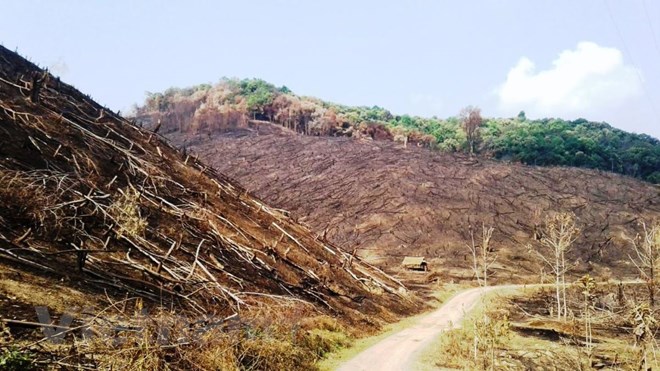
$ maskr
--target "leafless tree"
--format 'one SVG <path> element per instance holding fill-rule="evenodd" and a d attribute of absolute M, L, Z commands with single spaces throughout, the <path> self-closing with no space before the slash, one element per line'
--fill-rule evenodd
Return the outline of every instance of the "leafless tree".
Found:
<path fill-rule="evenodd" d="M 595 279 L 588 274 L 586 274 L 579 279 L 578 281 L 582 290 L 583 298 L 584 300 L 583 313 L 585 344 L 584 351 L 586 352 L 590 365 L 593 355 L 594 346 L 593 339 L 592 323 L 593 321 L 593 312 L 594 290 L 596 286 Z"/>
<path fill-rule="evenodd" d="M 545 223 L 539 243 L 536 247 L 531 249 L 535 254 L 539 256 L 544 263 L 549 266 L 555 277 L 555 283 L 557 306 L 557 319 L 567 318 L 568 311 L 566 301 L 566 281 L 565 276 L 570 267 L 566 263 L 566 255 L 574 241 L 575 241 L 580 230 L 576 225 L 576 219 L 574 214 L 570 213 L 559 213 L 545 217 Z"/>
<path fill-rule="evenodd" d="M 481 243 L 478 246 L 475 241 L 474 231 L 471 225 L 469 226 L 470 242 L 467 246 L 472 255 L 473 263 L 473 269 L 479 285 L 484 287 L 488 285 L 488 272 L 491 266 L 495 263 L 497 256 L 492 254 L 492 250 L 490 247 L 490 242 L 494 229 L 493 227 L 487 227 L 482 223 Z"/>
<path fill-rule="evenodd" d="M 654 312 L 647 303 L 643 303 L 636 306 L 632 309 L 633 327 L 632 331 L 635 339 L 634 347 L 640 346 L 640 351 L 637 370 L 651 370 L 658 367 L 656 353 L 657 343 L 655 337 L 658 322 L 654 315 Z"/>
<path fill-rule="evenodd" d="M 480 108 L 472 106 L 467 106 L 461 110 L 459 116 L 461 121 L 461 125 L 466 135 L 467 140 L 469 146 L 470 154 L 473 154 L 475 149 L 475 144 L 479 137 L 479 128 L 483 125 L 483 120 L 481 116 L 481 112 Z"/>
<path fill-rule="evenodd" d="M 642 234 L 638 234 L 633 238 L 624 235 L 623 237 L 633 246 L 634 254 L 629 256 L 632 263 L 636 266 L 640 273 L 641 278 L 646 281 L 649 298 L 649 306 L 654 309 L 655 297 L 655 292 L 657 284 L 656 272 L 660 264 L 660 221 L 655 221 L 651 226 L 647 226 L 646 222 L 641 221 L 642 230 Z"/>

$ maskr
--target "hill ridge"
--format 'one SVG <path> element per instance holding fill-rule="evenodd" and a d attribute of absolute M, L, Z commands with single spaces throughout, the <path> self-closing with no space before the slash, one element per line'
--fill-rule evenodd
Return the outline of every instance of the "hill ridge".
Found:
<path fill-rule="evenodd" d="M 223 79 L 215 85 L 204 84 L 182 89 L 171 88 L 162 93 L 149 93 L 143 105 L 135 108 L 136 119 L 150 125 L 160 121 L 164 132 L 183 131 L 192 134 L 199 132 L 206 133 L 232 128 L 249 127 L 251 120 L 269 121 L 296 132 L 308 135 L 360 137 L 401 142 L 437 149 L 444 152 L 471 152 L 472 147 L 480 157 L 547 166 L 566 166 L 601 169 L 643 179 L 652 183 L 660 183 L 660 140 L 645 134 L 628 133 L 607 124 L 578 119 L 572 121 L 555 118 L 528 120 L 523 111 L 515 118 L 484 118 L 473 141 L 467 139 L 460 117 L 450 117 L 446 119 L 428 118 L 406 115 L 395 115 L 382 107 L 354 107 L 333 103 L 310 97 L 298 96 L 285 87 L 279 88 L 260 79 Z"/>

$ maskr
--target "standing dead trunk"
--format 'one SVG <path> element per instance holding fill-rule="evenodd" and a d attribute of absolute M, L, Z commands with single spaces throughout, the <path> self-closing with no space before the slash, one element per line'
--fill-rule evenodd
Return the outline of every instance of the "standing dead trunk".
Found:
<path fill-rule="evenodd" d="M 472 266 L 475 277 L 479 286 L 483 286 L 482 281 L 480 276 L 479 257 L 477 251 L 478 249 L 475 243 L 474 234 L 472 227 L 472 225 L 468 226 L 471 242 L 468 246 L 472 256 Z"/>
<path fill-rule="evenodd" d="M 649 295 L 649 304 L 651 308 L 654 308 L 655 296 L 655 266 L 657 263 L 657 255 L 656 248 L 651 248 L 649 253 L 651 257 L 650 258 L 652 263 L 649 267 L 649 278 L 647 284 Z"/>
<path fill-rule="evenodd" d="M 567 272 L 566 263 L 565 251 L 563 249 L 561 252 L 562 275 L 561 273 L 562 279 L 562 298 L 563 304 L 562 311 L 562 315 L 565 321 L 567 318 L 568 313 L 567 306 L 566 283 L 565 273 Z"/>
<path fill-rule="evenodd" d="M 561 284 L 561 277 L 560 270 L 556 268 L 555 273 L 555 287 L 556 291 L 557 309 L 557 319 L 561 321 L 562 313 L 562 309 L 561 290 L 560 292 Z M 559 267 L 560 265 L 559 255 L 556 255 L 556 266 Z"/>
<path fill-rule="evenodd" d="M 482 222 L 482 240 L 481 251 L 482 267 L 483 285 L 484 287 L 488 286 L 488 271 L 490 267 L 496 260 L 497 256 L 491 257 L 490 242 L 494 228 L 490 227 L 487 228 Z"/>
<path fill-rule="evenodd" d="M 45 70 L 41 75 L 35 71 L 32 75 L 32 84 L 30 94 L 30 100 L 34 103 L 39 103 L 39 96 L 42 85 L 47 78 L 48 74 Z"/>
<path fill-rule="evenodd" d="M 492 255 L 490 245 L 490 241 L 494 228 L 490 227 L 486 227 L 482 222 L 482 237 L 480 246 L 477 246 L 475 240 L 472 225 L 469 226 L 470 243 L 467 246 L 472 256 L 472 268 L 479 286 L 487 287 L 488 283 L 488 272 L 490 268 L 495 262 L 497 258 L 497 255 Z"/>
<path fill-rule="evenodd" d="M 660 263 L 660 258 L 658 252 L 660 248 L 660 222 L 655 222 L 652 226 L 647 226 L 645 222 L 641 222 L 643 234 L 639 234 L 633 238 L 626 237 L 633 247 L 634 251 L 633 255 L 628 254 L 631 261 L 639 271 L 641 277 L 646 283 L 648 294 L 648 302 L 651 309 L 653 309 L 655 304 L 655 292 L 656 288 L 655 269 Z"/>
<path fill-rule="evenodd" d="M 575 215 L 568 213 L 560 213 L 546 218 L 542 237 L 540 241 L 540 245 L 534 250 L 530 245 L 530 250 L 535 253 L 541 258 L 542 262 L 549 266 L 555 275 L 555 286 L 557 305 L 557 320 L 566 319 L 568 315 L 566 293 L 566 280 L 565 276 L 569 268 L 566 263 L 566 254 L 577 237 L 579 230 L 575 224 Z"/>

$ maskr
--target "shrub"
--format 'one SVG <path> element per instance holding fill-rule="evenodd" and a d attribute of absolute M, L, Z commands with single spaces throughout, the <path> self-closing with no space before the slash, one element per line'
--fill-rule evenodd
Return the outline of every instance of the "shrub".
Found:
<path fill-rule="evenodd" d="M 481 317 L 465 323 L 463 327 L 447 331 L 443 336 L 441 344 L 441 353 L 443 357 L 441 366 L 457 368 L 480 369 L 496 369 L 497 361 L 496 350 L 501 346 L 505 345 L 511 334 L 510 328 L 510 324 L 507 318 L 497 313 L 488 313 Z"/>
<path fill-rule="evenodd" d="M 10 348 L 4 349 L 0 355 L 0 369 L 9 371 L 30 370 L 35 369 L 32 356 L 30 353 L 24 352 L 12 347 Z"/>

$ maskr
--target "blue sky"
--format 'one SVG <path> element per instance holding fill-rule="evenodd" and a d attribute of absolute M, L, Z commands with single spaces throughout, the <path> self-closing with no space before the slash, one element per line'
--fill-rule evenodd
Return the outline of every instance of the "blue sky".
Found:
<path fill-rule="evenodd" d="M 399 114 L 446 117 L 455 115 L 466 105 L 479 105 L 486 116 L 512 116 L 524 109 L 529 117 L 585 118 L 597 121 L 606 121 L 619 128 L 660 137 L 660 0 L 589 0 L 373 1 L 88 1 L 23 1 L 3 2 L 3 20 L 0 24 L 0 43 L 42 65 L 110 108 L 124 110 L 143 100 L 145 92 L 216 81 L 221 77 L 259 77 L 278 85 L 286 85 L 295 92 L 349 105 L 379 105 Z"/>

